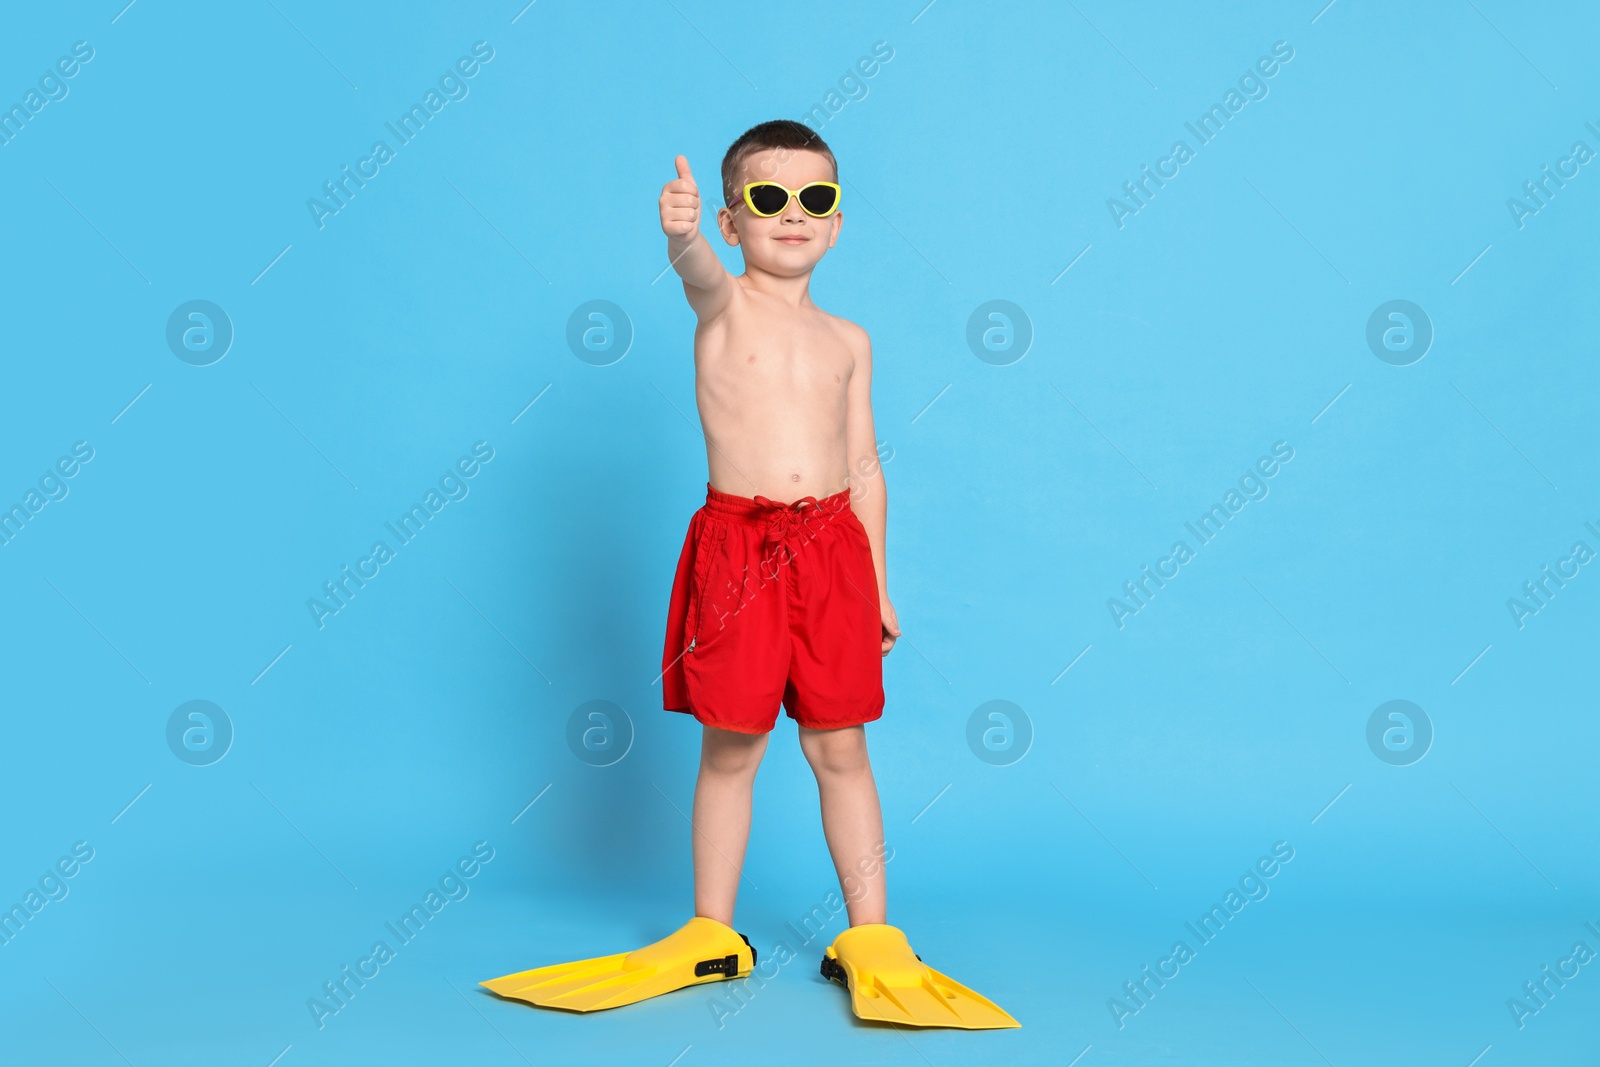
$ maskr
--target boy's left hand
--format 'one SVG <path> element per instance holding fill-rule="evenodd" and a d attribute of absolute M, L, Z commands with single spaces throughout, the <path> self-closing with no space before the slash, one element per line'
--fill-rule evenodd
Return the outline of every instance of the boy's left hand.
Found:
<path fill-rule="evenodd" d="M 901 634 L 895 610 L 888 598 L 885 596 L 880 598 L 880 613 L 882 621 L 883 636 L 882 645 L 882 655 L 887 656 L 894 645 L 896 640 Z"/>

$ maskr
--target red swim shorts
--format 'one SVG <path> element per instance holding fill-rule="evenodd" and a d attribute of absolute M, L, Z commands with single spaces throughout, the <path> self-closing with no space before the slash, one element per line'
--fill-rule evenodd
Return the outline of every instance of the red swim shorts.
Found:
<path fill-rule="evenodd" d="M 688 712 L 705 725 L 748 734 L 768 733 L 775 725 L 780 704 L 800 726 L 833 730 L 879 719 L 885 700 L 882 682 L 882 628 L 875 569 L 865 528 L 850 507 L 848 489 L 819 500 L 812 495 L 785 505 L 761 496 L 749 498 L 722 492 L 707 484 L 707 503 L 692 516 L 673 583 L 663 656 L 663 705 L 665 710 Z"/>

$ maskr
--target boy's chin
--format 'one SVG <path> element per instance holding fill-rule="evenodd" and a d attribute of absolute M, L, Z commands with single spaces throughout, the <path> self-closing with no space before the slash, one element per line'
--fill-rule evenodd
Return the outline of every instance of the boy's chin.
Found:
<path fill-rule="evenodd" d="M 810 273 L 823 256 L 812 257 L 808 254 L 803 257 L 799 256 L 772 256 L 764 255 L 756 257 L 746 256 L 746 267 L 753 266 L 767 274 L 783 277 L 796 277 Z"/>

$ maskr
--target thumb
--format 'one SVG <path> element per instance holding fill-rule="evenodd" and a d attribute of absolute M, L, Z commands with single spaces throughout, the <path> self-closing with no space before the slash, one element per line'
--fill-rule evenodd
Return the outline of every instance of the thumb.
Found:
<path fill-rule="evenodd" d="M 679 155 L 675 157 L 675 164 L 678 178 L 693 180 L 689 164 L 685 156 Z"/>

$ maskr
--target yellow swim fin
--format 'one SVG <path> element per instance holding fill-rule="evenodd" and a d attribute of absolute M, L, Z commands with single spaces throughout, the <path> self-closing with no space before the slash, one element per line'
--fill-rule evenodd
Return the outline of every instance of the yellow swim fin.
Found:
<path fill-rule="evenodd" d="M 843 931 L 826 951 L 821 964 L 821 974 L 848 987 L 854 1013 L 862 1019 L 909 1026 L 975 1029 L 1013 1028 L 1022 1025 L 992 1001 L 923 964 L 911 948 L 902 930 L 885 924 L 862 924 Z"/>
<path fill-rule="evenodd" d="M 755 965 L 756 953 L 746 937 L 718 921 L 696 916 L 670 936 L 631 952 L 543 967 L 512 974 L 478 983 L 497 995 L 539 1006 L 584 1012 L 620 1007 L 688 986 L 748 975 Z"/>

